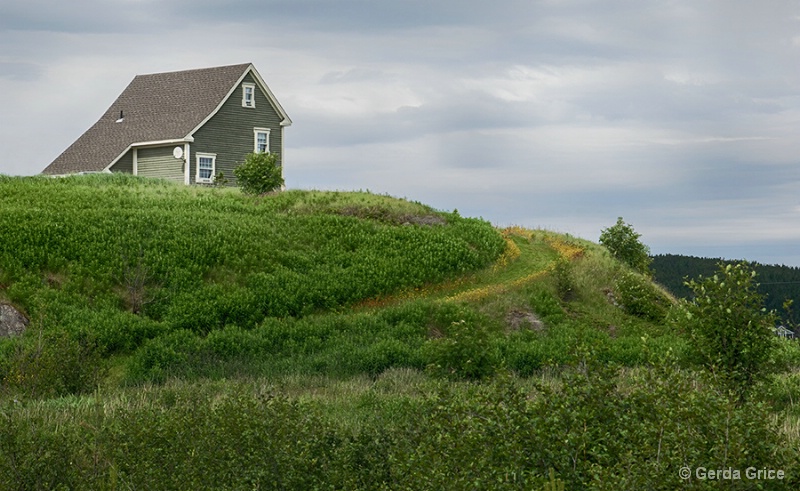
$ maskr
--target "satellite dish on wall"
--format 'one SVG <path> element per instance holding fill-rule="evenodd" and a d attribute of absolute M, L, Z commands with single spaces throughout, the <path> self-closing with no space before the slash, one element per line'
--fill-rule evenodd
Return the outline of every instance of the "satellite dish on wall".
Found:
<path fill-rule="evenodd" d="M 176 146 L 173 150 L 173 154 L 174 158 L 179 159 L 181 159 L 183 156 L 183 148 L 179 146 Z"/>

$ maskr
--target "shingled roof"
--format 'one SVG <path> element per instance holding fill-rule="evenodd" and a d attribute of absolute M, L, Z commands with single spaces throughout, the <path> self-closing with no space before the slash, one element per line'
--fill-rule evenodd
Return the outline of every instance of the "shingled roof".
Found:
<path fill-rule="evenodd" d="M 136 76 L 129 85 L 99 120 L 48 166 L 43 170 L 44 174 L 56 175 L 83 172 L 97 172 L 105 170 L 118 160 L 132 146 L 143 143 L 177 140 L 191 141 L 191 135 L 217 111 L 250 69 L 262 85 L 286 125 L 292 124 L 280 105 L 263 82 L 251 63 L 218 67 Z"/>

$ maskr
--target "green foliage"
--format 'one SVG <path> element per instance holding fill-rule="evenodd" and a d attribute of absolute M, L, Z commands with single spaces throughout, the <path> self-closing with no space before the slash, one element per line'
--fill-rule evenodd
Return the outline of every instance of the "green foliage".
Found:
<path fill-rule="evenodd" d="M 227 179 L 222 171 L 221 171 L 214 177 L 213 184 L 215 186 L 223 186 L 227 185 L 229 181 Z"/>
<path fill-rule="evenodd" d="M 0 199 L 4 210 L 0 217 L 0 266 L 2 295 L 34 318 L 47 314 L 50 324 L 60 326 L 70 333 L 93 331 L 97 343 L 109 353 L 131 353 L 148 340 L 171 331 L 188 330 L 203 335 L 230 325 L 250 329 L 270 317 L 304 316 L 440 281 L 489 264 L 503 252 L 504 240 L 486 221 L 441 214 L 421 204 L 365 193 L 286 192 L 253 199 L 231 189 L 188 187 L 123 175 L 95 175 L 64 178 L 9 178 L 0 180 Z M 375 366 L 403 355 L 385 343 L 385 354 L 375 358 Z"/>
<path fill-rule="evenodd" d="M 13 483 L 20 489 L 135 489 L 453 489 L 500 490 L 541 489 L 550 484 L 569 489 L 613 490 L 624 489 L 714 489 L 719 482 L 681 481 L 678 471 L 682 466 L 744 469 L 748 467 L 784 469 L 788 474 L 785 480 L 759 482 L 763 489 L 796 489 L 800 483 L 789 447 L 760 404 L 737 405 L 714 389 L 701 374 L 664 366 L 625 372 L 593 366 L 584 371 L 568 371 L 546 383 L 522 382 L 503 375 L 482 383 L 440 384 L 415 397 L 383 392 L 387 386 L 364 388 L 355 407 L 351 398 L 290 397 L 262 381 L 178 384 L 114 395 L 98 393 L 91 398 L 68 398 L 50 401 L 0 404 L 0 483 Z M 346 426 L 336 414 L 349 410 L 363 414 L 356 427 Z M 330 390 L 317 379 L 309 388 L 309 395 Z M 750 489 L 750 481 L 729 482 L 731 489 Z M 413 394 L 421 389 L 407 387 Z"/>
<path fill-rule="evenodd" d="M 358 356 L 358 363 L 354 368 L 360 373 L 366 373 L 372 376 L 376 376 L 391 368 L 416 365 L 416 354 L 412 346 L 407 343 L 395 338 L 384 338 L 357 350 Z"/>
<path fill-rule="evenodd" d="M 529 303 L 536 313 L 542 317 L 547 324 L 554 324 L 562 322 L 566 318 L 564 310 L 558 300 L 547 290 L 542 290 L 531 296 Z"/>
<path fill-rule="evenodd" d="M 757 293 L 755 280 L 756 274 L 745 262 L 733 265 L 719 264 L 719 272 L 712 277 L 689 281 L 688 285 L 695 294 L 694 300 L 684 305 L 680 322 L 688 331 L 693 342 L 693 350 L 697 361 L 717 375 L 734 391 L 742 397 L 768 373 L 771 359 L 777 341 L 772 331 L 775 324 L 775 315 L 764 310 L 762 296 Z"/>
<path fill-rule="evenodd" d="M 586 369 L 564 374 L 558 384 L 538 384 L 534 394 L 501 379 L 490 385 L 443 389 L 431 408 L 409 422 L 410 441 L 401 443 L 392 455 L 404 489 L 541 489 L 546 483 L 547 470 L 553 469 L 567 489 L 643 489 L 666 490 L 681 489 L 685 484 L 677 474 L 682 465 L 743 468 L 750 466 L 790 469 L 793 459 L 784 449 L 785 443 L 761 406 L 751 404 L 741 408 L 709 386 L 701 374 L 680 371 L 669 365 L 622 377 L 614 370 L 592 365 Z M 764 483 L 766 489 L 785 489 L 787 481 Z"/>
<path fill-rule="evenodd" d="M 139 349 L 131 360 L 128 371 L 131 379 L 137 381 L 145 380 L 157 382 L 162 382 L 175 373 L 175 367 L 187 367 L 194 362 L 193 357 L 201 351 L 202 341 L 191 332 L 186 330 L 178 330 L 151 340 L 146 343 Z"/>
<path fill-rule="evenodd" d="M 663 292 L 659 290 L 651 281 L 640 274 L 628 271 L 622 271 L 617 278 L 615 287 L 616 299 L 623 308 L 630 314 L 656 322 L 664 320 L 672 304 L 671 299 Z"/>
<path fill-rule="evenodd" d="M 574 299 L 577 289 L 571 263 L 569 260 L 561 258 L 557 262 L 553 272 L 556 283 L 556 287 L 559 297 L 563 301 L 570 301 Z"/>
<path fill-rule="evenodd" d="M 205 333 L 189 329 L 178 331 L 150 340 L 133 354 L 128 365 L 128 382 L 161 382 L 170 378 L 191 378 L 241 375 L 242 369 L 252 376 L 284 371 L 289 364 L 293 370 L 301 373 L 334 374 L 338 376 L 354 376 L 365 373 L 375 377 L 389 368 L 429 368 L 432 373 L 444 378 L 461 379 L 481 379 L 493 374 L 500 364 L 499 353 L 494 342 L 500 336 L 486 318 L 469 309 L 453 304 L 442 304 L 428 301 L 407 304 L 375 313 L 371 312 L 333 315 L 316 315 L 298 319 L 268 319 L 250 330 L 232 324 Z"/>
<path fill-rule="evenodd" d="M 268 393 L 251 394 L 235 388 L 219 397 L 209 397 L 208 392 L 195 387 L 164 391 L 140 405 L 122 405 L 111 416 L 102 406 L 89 403 L 88 407 L 77 409 L 82 419 L 53 424 L 35 412 L 22 416 L 3 407 L 0 422 L 0 482 L 15 484 L 17 489 L 115 489 L 253 489 L 314 489 L 331 482 L 339 488 L 352 488 L 340 465 L 346 464 L 348 449 L 345 439 L 323 422 L 315 409 Z"/>
<path fill-rule="evenodd" d="M 784 369 L 791 372 L 799 371 L 800 367 L 800 343 L 794 340 L 784 340 L 778 339 L 777 346 L 773 354 L 774 358 L 774 366 L 778 369 Z"/>
<path fill-rule="evenodd" d="M 795 318 L 795 314 L 793 306 L 794 304 L 794 300 L 788 298 L 784 300 L 782 306 L 784 317 L 788 325 L 787 328 L 793 330 L 797 328 L 798 324 Z"/>
<path fill-rule="evenodd" d="M 105 373 L 102 357 L 103 353 L 93 334 L 84 332 L 74 337 L 62 330 L 43 331 L 38 325 L 28 330 L 24 344 L 17 344 L 5 359 L 0 359 L 0 391 L 20 397 L 40 398 L 45 397 L 53 397 L 90 392 L 96 388 Z"/>
<path fill-rule="evenodd" d="M 488 332 L 483 328 L 462 319 L 451 323 L 443 337 L 429 341 L 426 352 L 431 368 L 434 372 L 458 379 L 480 379 L 492 375 L 497 368 L 498 362 L 497 354 L 491 349 Z"/>
<path fill-rule="evenodd" d="M 619 217 L 615 225 L 606 229 L 602 229 L 599 241 L 603 245 L 610 251 L 612 255 L 635 270 L 641 273 L 648 273 L 651 260 L 649 255 L 650 251 L 648 247 L 639 240 L 640 234 L 636 233 L 631 225 L 624 222 L 623 218 Z"/>
<path fill-rule="evenodd" d="M 549 472 L 549 481 L 545 483 L 544 491 L 564 491 L 565 487 L 563 481 L 555 478 L 555 471 L 551 468 Z"/>
<path fill-rule="evenodd" d="M 282 176 L 282 169 L 278 162 L 278 155 L 274 153 L 251 153 L 246 156 L 244 163 L 238 165 L 233 171 L 239 186 L 244 193 L 254 195 L 261 195 L 279 189 L 284 184 L 284 180 Z"/>

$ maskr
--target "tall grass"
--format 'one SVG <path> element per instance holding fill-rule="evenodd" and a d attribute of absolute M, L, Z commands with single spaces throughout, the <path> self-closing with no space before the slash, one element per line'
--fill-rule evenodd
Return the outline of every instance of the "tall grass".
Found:
<path fill-rule="evenodd" d="M 288 192 L 253 198 L 233 190 L 186 187 L 128 176 L 93 175 L 60 179 L 38 178 L 3 178 L 0 182 L 0 238 L 0 281 L 4 296 L 35 319 L 45 318 L 72 331 L 84 329 L 80 324 L 89 318 L 102 343 L 111 351 L 129 351 L 160 332 L 184 329 L 204 333 L 230 325 L 251 328 L 266 317 L 300 316 L 333 309 L 364 299 L 439 281 L 487 265 L 503 251 L 504 241 L 488 223 L 435 211 L 421 204 L 363 193 Z"/>

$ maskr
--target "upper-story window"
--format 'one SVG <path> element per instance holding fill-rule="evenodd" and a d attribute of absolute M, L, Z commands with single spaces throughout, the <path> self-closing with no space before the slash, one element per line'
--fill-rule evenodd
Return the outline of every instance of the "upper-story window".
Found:
<path fill-rule="evenodd" d="M 269 140 L 270 130 L 265 128 L 254 128 L 254 153 L 269 153 Z"/>
<path fill-rule="evenodd" d="M 255 108 L 255 84 L 244 83 L 242 86 L 242 106 L 249 108 Z"/>

